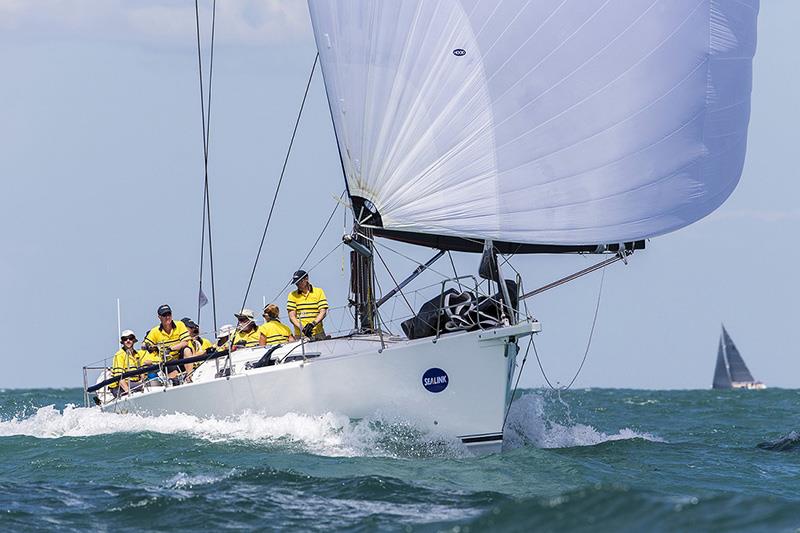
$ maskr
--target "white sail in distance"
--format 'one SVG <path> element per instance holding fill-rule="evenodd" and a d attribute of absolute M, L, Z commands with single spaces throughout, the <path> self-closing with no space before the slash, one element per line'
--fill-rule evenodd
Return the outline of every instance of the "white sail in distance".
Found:
<path fill-rule="evenodd" d="M 328 98 L 350 195 L 370 201 L 380 215 L 383 228 L 409 232 L 522 243 L 570 245 L 632 241 L 673 231 L 702 218 L 722 204 L 738 184 L 744 163 L 750 107 L 752 59 L 755 52 L 758 0 L 385 0 L 308 0 Z"/>

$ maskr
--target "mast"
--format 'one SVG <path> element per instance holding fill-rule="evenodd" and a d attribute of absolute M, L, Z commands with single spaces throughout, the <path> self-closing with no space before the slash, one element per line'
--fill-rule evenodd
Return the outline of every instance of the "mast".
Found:
<path fill-rule="evenodd" d="M 343 242 L 352 248 L 350 255 L 351 276 L 350 281 L 350 304 L 354 309 L 354 330 L 359 333 L 374 333 L 378 328 L 376 317 L 376 312 L 374 282 L 374 264 L 372 234 L 372 229 L 361 226 L 356 222 L 352 236 L 346 236 Z"/>

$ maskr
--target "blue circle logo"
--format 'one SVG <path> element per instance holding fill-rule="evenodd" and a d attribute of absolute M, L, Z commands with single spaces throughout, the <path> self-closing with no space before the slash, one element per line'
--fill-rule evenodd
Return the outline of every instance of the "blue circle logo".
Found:
<path fill-rule="evenodd" d="M 453 50 L 453 54 L 456 56 L 460 57 L 465 55 L 466 53 L 467 52 L 463 49 L 459 48 Z"/>
<path fill-rule="evenodd" d="M 446 389 L 448 385 L 448 376 L 446 372 L 439 368 L 430 368 L 422 375 L 422 383 L 425 389 L 433 393 L 439 393 Z"/>

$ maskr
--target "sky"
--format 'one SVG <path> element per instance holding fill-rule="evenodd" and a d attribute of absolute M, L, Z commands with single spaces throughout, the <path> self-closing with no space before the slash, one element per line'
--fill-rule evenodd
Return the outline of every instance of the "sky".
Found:
<path fill-rule="evenodd" d="M 140 338 L 156 323 L 156 307 L 170 303 L 177 317 L 195 316 L 199 276 L 203 178 L 203 155 L 193 2 L 181 0 L 0 0 L 0 331 L 8 334 L 0 388 L 81 386 L 82 366 L 109 357 L 118 347 L 117 302 L 119 298 L 123 329 L 134 329 Z M 721 324 L 727 327 L 755 377 L 770 386 L 794 388 L 800 384 L 800 361 L 794 339 L 800 294 L 797 276 L 800 183 L 797 178 L 795 129 L 800 120 L 800 73 L 796 59 L 800 1 L 762 0 L 747 156 L 741 181 L 729 200 L 712 215 L 682 230 L 652 240 L 628 261 L 606 269 L 595 330 L 585 365 L 574 386 L 670 389 L 710 388 Z M 306 5 L 298 0 L 225 0 L 218 4 L 209 159 L 217 324 L 232 323 L 243 298 L 315 51 Z M 258 312 L 264 301 L 285 304 L 287 280 L 318 236 L 344 187 L 321 77 L 316 72 L 247 304 Z M 529 310 L 543 323 L 536 344 L 542 367 L 553 384 L 567 384 L 576 373 L 587 345 L 602 275 L 596 273 L 529 300 Z M 348 225 L 340 206 L 308 263 L 313 283 L 325 289 L 333 309 L 327 330 L 348 329 L 345 254 L 337 245 Z M 531 256 L 513 259 L 530 289 L 604 259 L 598 256 Z M 417 266 L 399 253 L 423 261 L 435 252 L 388 242 L 379 250 L 400 278 Z M 547 386 L 532 352 L 521 380 L 522 387 Z M 476 271 L 478 256 L 454 254 L 459 273 Z M 201 13 L 203 41 L 207 52 L 211 2 L 203 1 Z M 385 312 L 392 320 L 410 314 L 402 300 Z M 203 309 L 201 329 L 214 330 L 210 304 Z M 417 287 L 438 282 L 433 271 L 420 277 Z M 450 274 L 450 265 L 444 259 L 433 268 Z M 391 281 L 380 272 L 381 285 L 388 290 Z M 411 303 L 421 305 L 430 289 Z"/>

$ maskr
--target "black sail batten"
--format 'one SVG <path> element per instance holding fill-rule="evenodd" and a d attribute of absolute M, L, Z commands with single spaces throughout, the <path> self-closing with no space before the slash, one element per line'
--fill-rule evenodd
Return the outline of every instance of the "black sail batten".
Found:
<path fill-rule="evenodd" d="M 503 254 L 552 254 L 575 253 L 614 253 L 623 249 L 631 251 L 645 249 L 645 240 L 638 240 L 633 242 L 604 244 L 569 245 L 534 244 L 493 241 L 494 247 L 497 252 Z M 483 253 L 484 239 L 469 239 L 443 235 L 415 233 L 381 228 L 373 228 L 374 235 L 380 237 L 401 242 L 443 250 L 474 253 Z"/>

